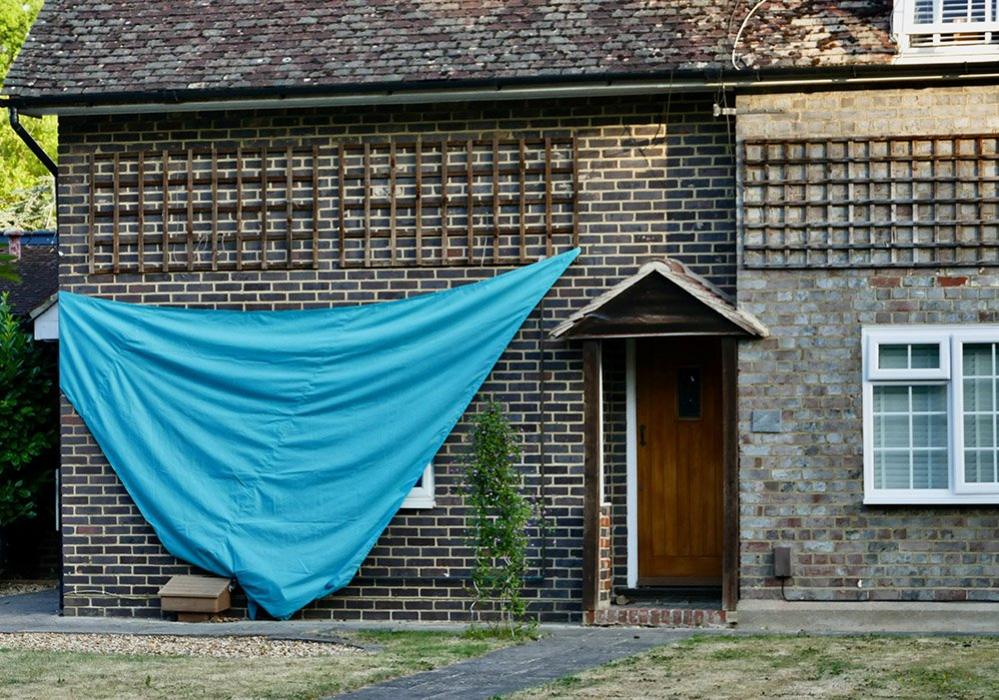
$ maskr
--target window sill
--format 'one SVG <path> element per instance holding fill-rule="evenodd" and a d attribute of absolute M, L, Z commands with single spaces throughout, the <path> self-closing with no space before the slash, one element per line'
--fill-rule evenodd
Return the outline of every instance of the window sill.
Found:
<path fill-rule="evenodd" d="M 999 61 L 999 46 L 977 47 L 916 48 L 901 50 L 893 60 L 893 65 L 916 65 L 981 63 Z"/>
<path fill-rule="evenodd" d="M 999 505 L 999 494 L 946 494 L 948 495 L 906 496 L 876 495 L 865 496 L 863 503 L 866 506 L 881 506 L 885 505 L 896 506 L 954 506 L 977 505 Z"/>
<path fill-rule="evenodd" d="M 435 507 L 436 503 L 434 497 L 407 497 L 400 507 L 400 510 L 430 509 Z"/>

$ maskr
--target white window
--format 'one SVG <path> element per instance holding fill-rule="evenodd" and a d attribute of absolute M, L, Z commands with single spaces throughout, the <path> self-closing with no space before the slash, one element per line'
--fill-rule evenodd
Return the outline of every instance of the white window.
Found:
<path fill-rule="evenodd" d="M 999 503 L 999 402 L 999 326 L 881 326 L 862 329 L 863 357 L 864 464 L 865 504 Z"/>
<path fill-rule="evenodd" d="M 896 0 L 893 16 L 893 33 L 899 46 L 902 62 L 908 59 L 915 61 L 938 61 L 994 60 L 999 52 L 999 23 L 996 18 L 999 13 L 999 0 Z"/>
<path fill-rule="evenodd" d="M 413 488 L 404 500 L 400 509 L 422 509 L 433 508 L 435 505 L 433 465 L 429 463 Z"/>

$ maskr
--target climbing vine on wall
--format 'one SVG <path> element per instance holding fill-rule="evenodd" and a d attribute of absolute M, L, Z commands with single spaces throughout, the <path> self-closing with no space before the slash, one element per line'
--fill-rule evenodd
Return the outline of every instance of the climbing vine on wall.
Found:
<path fill-rule="evenodd" d="M 515 432 L 498 403 L 490 403 L 476 419 L 472 436 L 472 458 L 467 470 L 468 502 L 472 509 L 473 537 L 475 560 L 472 577 L 478 611 L 489 605 L 497 607 L 511 633 L 515 633 L 525 625 L 526 602 L 522 595 L 527 567 L 528 534 L 527 527 L 533 512 L 532 505 L 522 493 L 522 478 L 517 469 L 521 451 Z"/>

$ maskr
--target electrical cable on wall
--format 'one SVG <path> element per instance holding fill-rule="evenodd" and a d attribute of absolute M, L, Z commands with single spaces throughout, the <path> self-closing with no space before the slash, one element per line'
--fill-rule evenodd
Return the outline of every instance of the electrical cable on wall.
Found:
<path fill-rule="evenodd" d="M 743 20 L 737 32 L 733 43 L 731 55 L 731 62 L 736 71 L 742 70 L 743 66 L 740 66 L 736 59 L 737 48 L 742 35 L 749 21 L 760 7 L 761 7 L 769 0 L 758 0 L 758 2 L 752 7 Z"/>

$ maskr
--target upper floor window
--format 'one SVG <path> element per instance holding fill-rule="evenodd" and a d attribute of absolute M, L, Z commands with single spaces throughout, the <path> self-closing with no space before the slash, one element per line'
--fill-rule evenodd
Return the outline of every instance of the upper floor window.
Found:
<path fill-rule="evenodd" d="M 999 0 L 895 0 L 895 9 L 893 17 L 893 32 L 899 45 L 902 60 L 908 59 L 922 61 L 937 59 L 941 61 L 968 60 L 994 60 L 999 52 Z"/>

